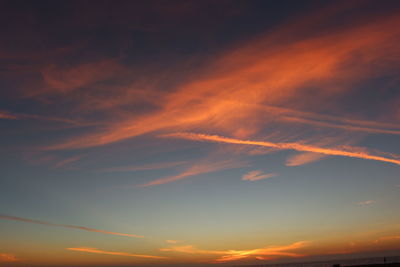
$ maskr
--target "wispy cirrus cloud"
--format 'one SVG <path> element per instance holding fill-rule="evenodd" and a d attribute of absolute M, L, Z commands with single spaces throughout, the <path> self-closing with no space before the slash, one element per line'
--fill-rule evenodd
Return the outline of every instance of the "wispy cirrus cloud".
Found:
<path fill-rule="evenodd" d="M 317 153 L 309 152 L 305 152 L 298 154 L 289 156 L 286 161 L 285 164 L 287 166 L 298 166 L 308 164 L 313 162 L 318 161 L 326 157 L 326 155 Z"/>
<path fill-rule="evenodd" d="M 78 155 L 76 156 L 70 157 L 65 159 L 58 162 L 54 165 L 55 168 L 59 168 L 64 166 L 70 164 L 79 160 L 83 157 L 85 156 L 83 155 Z"/>
<path fill-rule="evenodd" d="M 85 122 L 81 120 L 77 120 L 61 117 L 57 117 L 49 115 L 28 114 L 26 113 L 16 113 L 5 111 L 0 111 L 0 119 L 22 120 L 30 119 L 37 120 L 48 121 L 61 122 L 67 124 L 69 124 L 75 126 L 88 126 L 99 125 L 99 123 L 89 122 Z"/>
<path fill-rule="evenodd" d="M 0 219 L 6 220 L 19 221 L 29 223 L 44 225 L 51 226 L 75 229 L 87 231 L 113 235 L 125 236 L 130 237 L 143 238 L 144 236 L 134 234 L 130 234 L 114 232 L 102 230 L 81 226 L 69 225 L 63 224 L 59 224 L 42 221 L 13 216 L 2 214 L 0 214 Z"/>
<path fill-rule="evenodd" d="M 38 92 L 42 94 L 51 92 L 56 93 L 64 93 L 78 89 L 83 86 L 97 82 L 106 80 L 111 77 L 118 75 L 124 69 L 114 59 L 107 59 L 94 62 L 81 64 L 76 66 L 62 67 L 51 65 L 42 69 L 41 73 L 44 80 L 49 87 L 48 90 Z"/>
<path fill-rule="evenodd" d="M 19 118 L 17 116 L 6 111 L 0 111 L 0 119 L 11 119 L 11 120 Z"/>
<path fill-rule="evenodd" d="M 174 167 L 182 165 L 188 162 L 186 161 L 177 161 L 173 162 L 169 162 L 155 163 L 141 165 L 125 166 L 114 167 L 102 169 L 99 171 L 110 172 L 124 172 L 135 171 L 148 170 L 165 169 Z"/>
<path fill-rule="evenodd" d="M 366 127 L 358 126 L 357 124 L 359 123 L 351 124 L 339 124 L 330 122 L 320 121 L 295 117 L 287 117 L 283 119 L 291 122 L 304 124 L 308 124 L 321 127 L 325 127 L 332 128 L 341 129 L 349 131 L 359 131 L 361 132 L 372 133 L 389 134 L 398 135 L 400 134 L 400 130 L 394 130 L 378 128 Z M 371 124 L 378 126 L 378 127 L 387 126 L 389 126 L 383 123 L 375 123 L 371 122 Z M 392 123 L 392 127 L 400 128 L 399 127 L 400 125 L 393 125 Z M 346 122 L 344 119 L 341 121 Z"/>
<path fill-rule="evenodd" d="M 260 180 L 274 177 L 278 175 L 277 173 L 269 173 L 265 174 L 265 173 L 259 170 L 254 170 L 256 171 L 251 171 L 246 174 L 242 176 L 241 180 L 248 181 L 256 181 Z"/>
<path fill-rule="evenodd" d="M 361 201 L 356 203 L 356 205 L 367 206 L 372 204 L 376 202 L 372 200 L 367 200 L 365 201 Z"/>
<path fill-rule="evenodd" d="M 178 240 L 166 240 L 165 242 L 169 244 L 176 244 L 182 242 Z"/>
<path fill-rule="evenodd" d="M 232 160 L 223 160 L 215 161 L 207 160 L 203 162 L 196 163 L 187 168 L 179 174 L 158 179 L 149 182 L 144 184 L 138 185 L 141 187 L 145 187 L 159 185 L 169 183 L 188 178 L 194 176 L 202 174 L 214 172 L 228 169 L 237 168 L 248 166 L 249 163 Z"/>
<path fill-rule="evenodd" d="M 373 160 L 392 163 L 400 165 L 400 156 L 394 155 L 397 158 L 389 158 L 372 154 L 373 153 L 366 152 L 364 148 L 362 152 L 359 148 L 353 148 L 348 146 L 344 147 L 347 149 L 335 148 L 326 148 L 310 145 L 299 143 L 284 143 L 260 141 L 244 140 L 220 136 L 218 135 L 213 135 L 194 133 L 180 133 L 166 134 L 162 137 L 172 137 L 192 140 L 234 144 L 257 146 L 270 147 L 285 150 L 292 150 L 318 153 L 326 155 L 339 156 Z"/>
<path fill-rule="evenodd" d="M 378 242 L 385 241 L 396 240 L 400 239 L 400 235 L 393 235 L 389 236 L 386 236 L 380 237 L 374 241 L 375 243 Z"/>
<path fill-rule="evenodd" d="M 269 259 L 283 257 L 302 257 L 306 255 L 302 253 L 296 252 L 294 251 L 300 249 L 307 247 L 311 243 L 307 241 L 300 241 L 284 246 L 270 246 L 262 248 L 246 250 L 205 250 L 199 249 L 191 245 L 180 246 L 176 246 L 165 248 L 160 249 L 161 251 L 168 252 L 172 252 L 192 254 L 214 255 L 218 255 L 220 256 L 211 262 L 227 262 L 239 260 L 247 258 L 258 258 Z"/>
<path fill-rule="evenodd" d="M 325 12 L 315 12 L 320 19 L 311 16 L 279 27 L 247 42 L 241 38 L 239 44 L 227 44 L 234 49 L 213 55 L 209 62 L 203 62 L 201 69 L 179 66 L 176 72 L 186 73 L 184 81 L 166 83 L 163 79 L 174 71 L 158 72 L 156 68 L 131 61 L 142 55 L 135 47 L 146 47 L 145 42 L 133 47 L 128 57 L 119 59 L 128 66 L 123 66 L 116 60 L 95 60 L 96 51 L 89 51 L 91 60 L 81 63 L 72 63 L 77 56 L 67 55 L 69 66 L 46 64 L 36 76 L 43 80 L 47 88 L 37 94 L 40 105 L 47 101 L 52 108 L 64 108 L 65 119 L 47 119 L 51 121 L 69 121 L 69 115 L 104 122 L 93 128 L 67 132 L 68 138 L 50 145 L 48 149 L 77 149 L 110 144 L 152 132 L 160 133 L 190 132 L 217 133 L 221 143 L 234 145 L 239 144 L 253 149 L 253 155 L 286 149 L 302 152 L 287 159 L 286 166 L 297 166 L 315 161 L 318 156 L 341 156 L 367 159 L 398 164 L 398 158 L 355 147 L 343 147 L 339 141 L 325 146 L 317 143 L 316 130 L 340 135 L 344 132 L 360 134 L 387 134 L 398 135 L 400 129 L 396 123 L 387 123 L 394 118 L 400 118 L 398 111 L 395 116 L 386 107 L 384 98 L 380 107 L 371 107 L 370 112 L 366 112 L 367 102 L 357 107 L 355 92 L 367 91 L 367 100 L 376 96 L 362 86 L 364 82 L 380 78 L 388 73 L 384 71 L 400 69 L 398 57 L 400 25 L 398 19 L 390 16 L 375 17 L 364 21 L 354 19 L 344 20 L 337 23 L 328 19 L 328 28 L 324 27 Z M 221 262 L 249 257 L 266 259 L 276 256 L 302 255 L 288 249 L 272 251 L 271 247 L 253 250 L 231 251 L 214 251 L 197 249 L 191 246 L 176 248 L 184 253 L 216 255 Z M 163 176 L 142 186 L 160 185 L 230 168 L 231 164 L 208 161 L 194 164 L 167 177 Z M 132 171 L 176 167 L 173 162 L 138 166 L 125 166 L 110 168 L 104 171 Z M 131 235 L 104 231 L 86 227 L 55 224 L 27 219 L 23 219 L 27 222 L 119 235 Z M 107 251 L 94 248 L 81 247 L 70 250 L 92 253 L 126 256 L 131 253 Z M 89 40 L 101 38 L 102 32 L 115 32 L 101 23 L 101 28 L 85 28 L 84 32 L 100 33 L 88 36 Z M 125 54 L 107 41 L 95 47 L 103 47 L 113 54 Z M 248 176 L 248 180 L 266 179 L 268 174 L 254 172 Z M 124 68 L 135 68 L 135 64 L 146 70 L 132 75 L 133 71 Z M 101 12 L 85 12 L 91 15 L 82 19 L 92 24 L 91 16 Z M 61 166 L 74 162 L 67 159 L 56 164 Z M 142 83 L 132 82 L 128 79 L 142 79 L 146 81 Z M 106 17 L 105 21 L 113 20 L 119 16 Z M 122 20 L 117 24 L 124 25 L 132 24 Z M 124 34 L 129 31 L 122 29 L 114 31 Z M 142 56 L 146 59 L 159 59 L 155 57 Z M 186 13 L 187 8 L 183 7 L 180 12 Z M 222 13 L 218 12 L 197 12 L 202 13 Z M 28 104 L 25 109 L 35 106 Z M 139 156 L 143 151 L 135 151 Z"/>
<path fill-rule="evenodd" d="M 184 245 L 182 246 L 173 246 L 166 248 L 161 248 L 160 251 L 169 252 L 175 252 L 193 254 L 223 254 L 227 253 L 225 251 L 211 250 L 205 250 L 199 249 L 192 245 Z"/>
<path fill-rule="evenodd" d="M 373 22 L 363 21 L 357 24 L 331 29 L 329 35 L 316 31 L 303 37 L 298 32 L 310 32 L 310 26 L 320 21 L 324 22 L 324 17 L 317 16 L 306 19 L 302 26 L 292 25 L 252 40 L 238 48 L 223 53 L 207 66 L 198 77 L 178 85 L 172 90 L 166 93 L 159 92 L 159 97 L 151 97 L 155 108 L 141 116 L 122 116 L 120 120 L 95 129 L 92 133 L 72 138 L 63 142 L 46 147 L 49 149 L 70 149 L 104 145 L 156 131 L 177 131 L 191 129 L 211 130 L 241 138 L 246 138 L 260 132 L 267 126 L 273 124 L 275 132 L 288 131 L 285 124 L 315 126 L 352 132 L 398 134 L 398 124 L 393 128 L 384 122 L 370 122 L 361 119 L 357 120 L 346 116 L 317 116 L 324 109 L 316 103 L 330 102 L 332 110 L 341 111 L 340 104 L 330 101 L 336 97 L 345 97 L 349 90 L 347 85 L 359 83 L 379 75 L 379 70 L 386 69 L 392 70 L 398 68 L 399 62 L 392 60 L 398 48 L 399 22 L 395 16 L 378 17 Z M 274 106 L 299 110 L 298 115 L 294 112 L 289 113 L 276 109 L 266 109 L 260 112 L 260 106 Z M 311 100 L 309 87 L 318 89 Z M 158 89 L 150 87 L 148 93 L 153 94 Z M 313 112 L 301 114 L 306 109 Z M 308 139 L 313 140 L 312 130 Z M 128 87 L 127 91 L 137 89 Z M 122 104 L 127 98 L 122 97 Z M 84 82 L 90 82 L 89 78 Z"/>
<path fill-rule="evenodd" d="M 17 262 L 21 260 L 17 258 L 14 254 L 6 253 L 0 253 L 0 262 Z"/>
<path fill-rule="evenodd" d="M 167 257 L 151 255 L 137 254 L 128 253 L 124 252 L 108 251 L 101 250 L 96 248 L 86 247 L 76 247 L 74 248 L 65 248 L 68 250 L 82 252 L 93 253 L 98 254 L 113 255 L 118 256 L 135 257 L 139 258 L 158 259 L 167 259 Z"/>
<path fill-rule="evenodd" d="M 272 105 L 267 105 L 263 104 L 258 106 L 260 113 L 264 112 L 274 114 L 276 120 L 288 123 L 311 125 L 314 126 L 331 128 L 340 129 L 348 131 L 356 131 L 368 133 L 395 134 L 394 135 L 400 134 L 400 124 L 391 122 L 383 122 L 367 120 L 357 119 L 324 114 L 320 114 L 313 112 L 309 112 L 302 110 L 296 110 L 292 108 L 274 106 Z"/>

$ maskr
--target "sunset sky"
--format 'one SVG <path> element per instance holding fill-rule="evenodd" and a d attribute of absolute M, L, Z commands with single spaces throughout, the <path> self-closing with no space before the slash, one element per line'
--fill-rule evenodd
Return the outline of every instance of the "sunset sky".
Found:
<path fill-rule="evenodd" d="M 0 150 L 0 266 L 77 266 L 225 266 L 320 260 L 355 257 L 400 255 L 400 0 L 335 1 L 251 0 L 36 1 L 2 0 L 0 4 Z"/>

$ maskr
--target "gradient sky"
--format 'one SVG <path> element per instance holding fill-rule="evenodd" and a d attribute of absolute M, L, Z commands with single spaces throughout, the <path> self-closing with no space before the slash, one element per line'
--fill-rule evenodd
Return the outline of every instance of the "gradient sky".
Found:
<path fill-rule="evenodd" d="M 400 1 L 270 1 L 266 0 L 74 1 L 13 1 L 0 1 L 0 147 L 0 266 L 225 266 L 379 255 L 400 255 Z"/>

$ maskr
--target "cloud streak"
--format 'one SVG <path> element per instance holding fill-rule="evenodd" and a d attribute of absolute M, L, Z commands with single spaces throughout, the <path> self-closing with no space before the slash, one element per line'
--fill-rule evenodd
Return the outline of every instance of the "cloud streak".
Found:
<path fill-rule="evenodd" d="M 392 134 L 396 135 L 400 134 L 400 124 L 396 123 L 381 122 L 368 120 L 354 119 L 337 116 L 322 114 L 320 114 L 313 112 L 302 111 L 288 108 L 262 104 L 258 106 L 259 112 L 264 113 L 274 114 L 277 120 L 289 123 L 306 124 L 321 127 L 340 129 L 348 131 L 357 131 L 371 133 Z"/>
<path fill-rule="evenodd" d="M 362 201 L 355 203 L 358 205 L 367 206 L 372 204 L 375 202 L 372 200 L 368 200 L 366 201 Z"/>
<path fill-rule="evenodd" d="M 338 97 L 344 97 L 350 90 L 348 86 L 378 76 L 378 71 L 397 69 L 398 62 L 393 59 L 398 50 L 399 22 L 396 17 L 379 17 L 372 22 L 364 22 L 343 28 L 331 29 L 329 35 L 316 32 L 301 38 L 299 32 L 310 32 L 309 26 L 324 19 L 322 15 L 316 18 L 308 18 L 309 22 L 302 26 L 287 25 L 288 27 L 254 39 L 242 46 L 217 56 L 197 77 L 177 86 L 171 91 L 158 93 L 156 86 L 149 85 L 148 93 L 156 108 L 145 114 L 136 116 L 125 116 L 118 122 L 108 123 L 105 127 L 97 128 L 91 133 L 72 138 L 63 142 L 46 147 L 46 149 L 72 149 L 104 145 L 156 131 L 184 131 L 196 129 L 217 131 L 222 134 L 229 134 L 238 138 L 247 138 L 260 131 L 269 124 L 274 123 L 277 132 L 288 123 L 370 133 L 399 134 L 399 125 L 350 119 L 337 116 L 320 116 L 314 112 L 291 112 L 270 108 L 260 111 L 261 106 L 290 107 L 294 110 L 303 110 L 306 106 L 310 110 L 324 112 L 317 104 Z M 318 88 L 313 98 L 309 97 L 309 87 Z M 334 111 L 342 110 L 337 103 L 331 102 Z M 97 73 L 99 68 L 95 67 L 92 73 Z M 136 88 L 126 90 L 134 92 Z M 91 82 L 91 78 L 84 81 Z"/>
<path fill-rule="evenodd" d="M 50 121 L 60 122 L 73 125 L 76 126 L 89 126 L 98 125 L 98 123 L 89 122 L 85 122 L 61 117 L 48 116 L 42 115 L 32 114 L 18 113 L 14 113 L 6 111 L 0 111 L 0 119 L 20 120 L 29 119 L 37 120 Z"/>
<path fill-rule="evenodd" d="M 257 170 L 249 172 L 248 173 L 242 176 L 241 180 L 248 181 L 256 181 L 264 179 L 266 179 L 274 177 L 278 175 L 277 173 L 271 173 L 265 174 L 261 171 L 260 170 Z"/>
<path fill-rule="evenodd" d="M 65 228 L 82 230 L 92 232 L 114 235 L 132 237 L 139 238 L 143 238 L 144 236 L 134 234 L 130 234 L 114 232 L 102 230 L 81 226 L 70 225 L 62 224 L 57 224 L 43 221 L 30 219 L 19 217 L 2 214 L 0 214 L 0 219 L 6 220 L 19 221 L 29 223 L 44 225 L 50 226 L 61 227 Z"/>
<path fill-rule="evenodd" d="M 160 249 L 161 251 L 170 252 L 174 252 L 191 254 L 220 255 L 220 257 L 214 260 L 215 263 L 220 262 L 220 263 L 234 261 L 251 257 L 258 258 L 268 259 L 280 257 L 301 257 L 305 256 L 305 254 L 291 251 L 305 248 L 311 243 L 307 241 L 300 241 L 284 246 L 270 246 L 262 248 L 246 250 L 202 250 L 195 247 L 191 245 L 181 246 L 176 246 L 165 248 Z"/>
<path fill-rule="evenodd" d="M 375 155 L 362 151 L 347 146 L 345 150 L 337 148 L 326 148 L 298 143 L 284 143 L 260 141 L 244 140 L 220 136 L 218 135 L 213 135 L 194 133 L 184 132 L 180 133 L 166 134 L 161 137 L 172 137 L 185 139 L 199 141 L 207 141 L 212 142 L 233 144 L 246 145 L 268 147 L 284 150 L 293 150 L 307 152 L 311 152 L 323 154 L 327 155 L 348 157 L 372 160 L 392 163 L 400 165 L 400 159 L 393 159 Z"/>
<path fill-rule="evenodd" d="M 64 166 L 67 165 L 68 165 L 79 160 L 83 157 L 85 156 L 82 155 L 77 155 L 79 156 L 75 156 L 67 158 L 58 162 L 54 165 L 55 168 L 59 168 Z"/>
<path fill-rule="evenodd" d="M 0 253 L 0 262 L 15 262 L 20 261 L 15 255 L 7 253 Z"/>
<path fill-rule="evenodd" d="M 112 255 L 118 256 L 135 257 L 141 258 L 156 259 L 167 259 L 167 257 L 157 256 L 151 255 L 135 254 L 123 252 L 107 251 L 101 250 L 96 248 L 84 247 L 78 247 L 74 248 L 66 248 L 67 250 L 83 252 L 99 254 Z"/>
<path fill-rule="evenodd" d="M 208 161 L 194 164 L 185 170 L 178 174 L 173 176 L 170 176 L 154 180 L 144 184 L 138 186 L 145 187 L 159 185 L 169 183 L 188 178 L 194 176 L 207 173 L 215 172 L 217 171 L 247 166 L 247 163 L 243 162 L 239 162 L 232 160 L 225 160 L 219 161 L 214 162 Z"/>
<path fill-rule="evenodd" d="M 384 236 L 379 238 L 374 241 L 375 242 L 387 241 L 396 240 L 400 239 L 400 235 L 393 235 L 391 236 Z"/>
<path fill-rule="evenodd" d="M 165 240 L 166 243 L 171 244 L 176 244 L 182 242 L 178 240 Z"/>
<path fill-rule="evenodd" d="M 308 124 L 321 127 L 327 127 L 332 128 L 341 129 L 349 131 L 357 131 L 370 133 L 389 134 L 398 135 L 400 134 L 400 130 L 392 130 L 376 128 L 367 127 L 363 127 L 355 125 L 344 124 L 340 124 L 328 122 L 325 122 L 313 120 L 301 118 L 291 117 L 286 117 L 285 120 L 288 121 L 297 123 Z M 381 124 L 377 123 L 376 124 L 381 126 Z M 400 127 L 397 124 L 396 127 Z"/>
<path fill-rule="evenodd" d="M 175 162 L 155 163 L 142 165 L 128 166 L 122 166 L 109 168 L 103 169 L 100 171 L 109 172 L 126 172 L 133 171 L 150 170 L 165 169 L 174 167 L 187 163 L 186 161 L 179 161 Z"/>
<path fill-rule="evenodd" d="M 306 153 L 301 153 L 296 155 L 292 155 L 287 158 L 285 165 L 288 166 L 298 166 L 308 164 L 322 159 L 327 156 L 326 155 L 317 153 L 309 152 L 304 152 Z"/>
<path fill-rule="evenodd" d="M 12 119 L 17 119 L 17 116 L 10 113 L 6 111 L 0 111 L 0 119 L 9 119 L 14 120 Z"/>

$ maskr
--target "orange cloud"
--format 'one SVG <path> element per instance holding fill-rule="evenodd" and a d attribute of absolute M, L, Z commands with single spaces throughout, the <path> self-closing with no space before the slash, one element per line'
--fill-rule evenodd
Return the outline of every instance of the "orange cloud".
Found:
<path fill-rule="evenodd" d="M 310 22 L 305 26 L 289 25 L 285 28 L 254 39 L 247 44 L 220 55 L 202 71 L 201 77 L 176 87 L 174 91 L 153 96 L 154 90 L 149 89 L 156 107 L 142 116 L 124 117 L 118 123 L 111 123 L 85 136 L 75 137 L 70 140 L 48 147 L 48 149 L 70 149 L 103 145 L 155 131 L 178 131 L 192 129 L 212 130 L 230 134 L 239 138 L 246 138 L 257 133 L 270 123 L 276 123 L 277 110 L 260 112 L 260 106 L 270 105 L 302 110 L 310 106 L 317 110 L 320 103 L 346 94 L 348 86 L 380 74 L 375 70 L 394 69 L 398 64 L 393 57 L 398 51 L 397 39 L 400 32 L 400 23 L 397 17 L 386 16 L 388 18 L 377 18 L 372 22 L 364 22 L 337 29 L 331 29 L 327 35 L 316 32 L 300 39 L 298 31 L 310 31 Z M 339 121 L 348 122 L 345 126 L 337 123 L 312 121 L 306 118 L 281 118 L 277 123 L 288 122 L 317 125 L 330 128 L 339 128 L 343 130 L 398 134 L 398 130 L 386 129 L 377 129 L 353 125 L 345 117 Z M 312 98 L 308 97 L 310 88 L 317 88 Z M 324 16 L 318 16 L 308 21 L 324 20 Z M 128 87 L 127 91 L 136 90 Z"/>
<path fill-rule="evenodd" d="M 389 240 L 395 240 L 400 239 L 400 235 L 395 235 L 391 236 L 387 236 L 381 237 L 374 241 L 377 242 Z"/>
<path fill-rule="evenodd" d="M 224 254 L 227 252 L 223 251 L 204 250 L 202 250 L 197 248 L 192 245 L 186 245 L 182 246 L 176 246 L 165 248 L 161 248 L 160 251 L 171 252 L 176 252 L 192 254 Z"/>
<path fill-rule="evenodd" d="M 337 124 L 329 122 L 324 122 L 307 119 L 302 118 L 290 117 L 285 117 L 284 119 L 291 122 L 314 125 L 314 126 L 327 127 L 341 129 L 349 131 L 358 131 L 371 133 L 375 133 L 390 134 L 398 135 L 400 134 L 400 130 L 392 130 L 376 128 L 365 127 L 361 127 L 356 125 L 345 125 Z M 386 124 L 380 123 L 372 123 L 380 126 Z M 394 125 L 398 128 L 399 128 L 399 125 Z"/>
<path fill-rule="evenodd" d="M 292 257 L 303 257 L 306 255 L 301 253 L 290 252 L 290 251 L 307 247 L 311 243 L 307 241 L 299 241 L 301 242 L 296 242 L 286 246 L 271 246 L 263 248 L 250 250 L 234 251 L 229 251 L 229 255 L 221 257 L 222 258 L 215 260 L 218 262 L 223 262 L 235 260 L 246 257 L 253 256 L 259 256 Z"/>
<path fill-rule="evenodd" d="M 164 184 L 188 178 L 196 175 L 213 172 L 227 169 L 236 168 L 247 166 L 247 163 L 230 160 L 225 160 L 221 161 L 217 161 L 213 162 L 209 161 L 194 164 L 182 172 L 180 174 L 163 178 L 158 179 L 144 184 L 138 186 L 144 187 Z"/>
<path fill-rule="evenodd" d="M 128 234 L 115 232 L 106 231 L 82 226 L 69 225 L 61 224 L 57 224 L 43 221 L 35 220 L 24 218 L 0 214 L 0 219 L 18 221 L 37 224 L 46 225 L 51 226 L 68 228 L 73 229 L 77 229 L 92 232 L 115 235 L 124 236 L 130 237 L 143 238 L 144 236 L 132 234 Z"/>
<path fill-rule="evenodd" d="M 279 174 L 273 173 L 264 174 L 262 171 L 258 170 L 256 170 L 254 171 L 248 172 L 248 173 L 242 176 L 241 180 L 254 181 L 256 181 L 273 177 L 277 176 Z"/>
<path fill-rule="evenodd" d="M 6 111 L 0 111 L 0 119 L 17 119 L 17 116 Z"/>
<path fill-rule="evenodd" d="M 303 124 L 329 128 L 342 129 L 348 131 L 356 131 L 370 133 L 393 134 L 400 134 L 400 124 L 393 123 L 372 121 L 346 118 L 343 117 L 316 113 L 297 110 L 291 108 L 287 108 L 264 104 L 262 105 L 254 104 L 254 109 L 257 109 L 259 114 L 269 114 L 274 116 L 274 120 L 279 122 Z"/>
<path fill-rule="evenodd" d="M 15 255 L 7 253 L 0 253 L 0 262 L 15 262 L 20 261 Z"/>
<path fill-rule="evenodd" d="M 286 246 L 270 246 L 262 248 L 257 249 L 245 250 L 204 250 L 198 249 L 191 245 L 183 246 L 177 246 L 166 248 L 159 249 L 162 251 L 194 254 L 223 255 L 221 257 L 214 260 L 213 262 L 224 262 L 233 261 L 246 258 L 253 257 L 262 257 L 265 259 L 270 259 L 278 257 L 302 257 L 306 255 L 304 254 L 290 251 L 300 249 L 307 247 L 310 243 L 307 241 L 299 241 Z"/>
<path fill-rule="evenodd" d="M 320 160 L 325 157 L 326 157 L 326 155 L 317 153 L 309 152 L 304 152 L 306 153 L 302 153 L 294 155 L 288 157 L 285 164 L 287 166 L 298 166 L 314 162 Z"/>
<path fill-rule="evenodd" d="M 48 85 L 51 89 L 52 92 L 66 92 L 77 89 L 83 86 L 99 81 L 105 80 L 116 75 L 124 69 L 117 64 L 115 60 L 104 60 L 97 62 L 83 64 L 76 66 L 64 67 L 62 68 L 54 66 L 49 66 L 41 71 L 44 80 Z"/>
<path fill-rule="evenodd" d="M 183 133 L 166 134 L 162 137 L 173 137 L 201 141 L 206 141 L 222 143 L 236 144 L 269 147 L 285 150 L 289 149 L 292 150 L 310 152 L 318 153 L 328 155 L 341 156 L 357 158 L 373 160 L 392 163 L 400 165 L 400 159 L 395 159 L 378 156 L 362 151 L 358 148 L 346 147 L 346 150 L 341 149 L 337 148 L 325 148 L 309 145 L 298 143 L 275 143 L 271 142 L 259 141 L 243 140 L 220 136 L 216 135 L 212 135 L 193 133 L 187 133 L 183 132 Z M 400 156 L 394 155 L 399 158 Z"/>
<path fill-rule="evenodd" d="M 134 257 L 144 258 L 155 259 L 167 259 L 166 257 L 150 255 L 136 254 L 134 254 L 122 252 L 106 251 L 100 250 L 96 248 L 84 247 L 79 247 L 75 248 L 66 248 L 67 250 L 84 252 L 100 254 L 111 255 L 121 256 Z"/>

